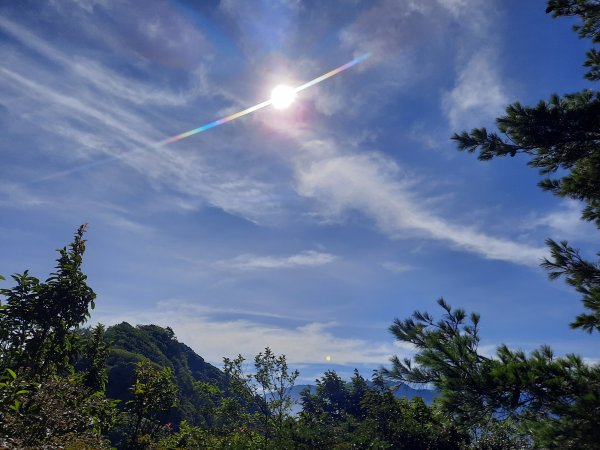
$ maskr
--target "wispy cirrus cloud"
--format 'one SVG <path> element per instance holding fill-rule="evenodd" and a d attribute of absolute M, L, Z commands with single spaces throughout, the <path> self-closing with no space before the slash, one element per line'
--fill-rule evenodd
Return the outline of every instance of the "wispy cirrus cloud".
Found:
<path fill-rule="evenodd" d="M 72 22 L 64 25 L 63 35 L 75 32 L 77 37 L 91 40 L 96 43 L 100 42 L 109 49 L 112 54 L 143 64 L 158 64 L 163 67 L 188 70 L 196 65 L 199 58 L 212 58 L 212 47 L 205 35 L 195 24 L 182 14 L 168 2 L 160 1 L 149 2 L 146 8 L 140 9 L 135 2 L 115 0 L 68 0 L 60 2 L 53 2 L 44 12 L 54 9 L 59 15 L 72 17 Z M 85 35 L 81 35 L 81 25 L 85 26 Z"/>
<path fill-rule="evenodd" d="M 371 3 L 356 20 L 340 32 L 341 45 L 357 53 L 372 52 L 372 60 L 379 66 L 379 73 L 389 72 L 377 87 L 370 87 L 369 91 L 380 91 L 379 102 L 385 102 L 392 92 L 402 92 L 420 80 L 446 70 L 456 72 L 456 79 L 452 89 L 441 91 L 441 106 L 452 129 L 480 123 L 482 117 L 486 119 L 495 117 L 507 103 L 507 88 L 499 73 L 502 67 L 497 36 L 492 25 L 498 21 L 499 12 L 497 7 L 481 0 L 431 0 L 398 2 L 391 0 L 382 0 Z M 348 99 L 340 100 L 337 94 L 331 101 L 321 101 L 329 110 L 340 111 L 349 103 Z M 454 59 L 452 66 L 442 54 L 450 55 Z M 456 37 L 450 41 L 444 37 L 451 33 Z M 367 101 L 364 94 L 363 101 Z"/>
<path fill-rule="evenodd" d="M 507 89 L 498 73 L 498 66 L 496 61 L 495 52 L 490 49 L 483 49 L 471 55 L 464 64 L 459 64 L 455 86 L 451 90 L 444 93 L 442 100 L 442 106 L 450 125 L 453 129 L 464 128 L 471 128 L 481 123 L 482 120 L 489 120 L 500 114 L 508 103 Z"/>
<path fill-rule="evenodd" d="M 454 19 L 461 22 L 461 26 L 465 27 L 472 33 L 477 34 L 489 34 L 489 28 L 492 23 L 496 15 L 495 6 L 484 0 L 436 0 L 437 4 L 450 13 Z"/>
<path fill-rule="evenodd" d="M 210 153 L 190 152 L 193 143 L 185 143 L 177 148 L 157 148 L 156 144 L 172 130 L 181 130 L 182 124 L 176 117 L 195 114 L 199 97 L 211 102 L 216 97 L 233 97 L 209 82 L 200 60 L 177 90 L 164 89 L 164 76 L 145 79 L 124 75 L 103 58 L 95 60 L 65 50 L 44 39 L 43 32 L 33 32 L 4 16 L 0 21 L 0 31 L 7 33 L 20 44 L 5 46 L 0 51 L 6 64 L 1 68 L 4 81 L 0 86 L 4 102 L 11 105 L 11 114 L 21 116 L 42 135 L 42 131 L 49 136 L 39 150 L 62 162 L 63 170 L 38 169 L 38 179 L 56 179 L 103 164 L 110 164 L 111 168 L 124 166 L 137 172 L 138 176 L 151 182 L 156 191 L 172 189 L 175 195 L 194 198 L 186 203 L 196 209 L 209 205 L 253 221 L 275 213 L 279 207 L 276 193 L 269 182 L 253 175 L 254 168 L 246 167 L 242 175 L 231 150 L 232 140 L 225 142 L 209 137 L 204 143 L 212 148 Z M 46 147 L 45 142 L 62 140 L 61 146 Z M 179 107 L 174 118 L 169 112 L 174 107 Z"/>
<path fill-rule="evenodd" d="M 300 160 L 297 166 L 297 189 L 299 194 L 313 199 L 323 206 L 322 213 L 337 216 L 348 210 L 357 210 L 374 220 L 380 230 L 392 238 L 397 237 L 407 232 L 416 232 L 419 236 L 447 242 L 453 247 L 480 255 L 488 259 L 501 260 L 536 267 L 546 251 L 542 248 L 535 247 L 508 239 L 491 236 L 472 226 L 463 225 L 447 220 L 425 207 L 426 202 L 415 192 L 412 185 L 395 162 L 378 153 L 342 154 L 336 150 L 336 145 L 330 142 L 317 142 L 307 143 L 310 152 L 329 156 L 317 161 Z"/>
<path fill-rule="evenodd" d="M 31 192 L 19 185 L 0 182 L 0 206 L 6 209 L 29 210 L 44 210 L 60 211 L 64 217 L 73 216 L 77 220 L 97 220 L 113 228 L 139 235 L 151 235 L 155 230 L 152 226 L 137 221 L 131 218 L 127 210 L 109 203 L 90 200 L 83 201 L 72 196 L 64 196 L 60 201 L 51 195 Z M 74 212 L 73 205 L 77 204 L 77 208 Z M 80 219 L 83 214 L 87 219 Z"/>
<path fill-rule="evenodd" d="M 338 258 L 334 255 L 329 253 L 320 252 L 312 250 L 308 250 L 293 255 L 285 256 L 263 256 L 247 254 L 241 255 L 231 259 L 217 261 L 215 265 L 220 268 L 245 271 L 257 270 L 280 269 L 288 269 L 318 267 L 334 262 Z"/>
<path fill-rule="evenodd" d="M 416 269 L 412 266 L 408 264 L 404 264 L 399 262 L 393 261 L 385 261 L 380 264 L 384 269 L 385 269 L 391 272 L 397 273 L 401 273 L 411 271 Z"/>
<path fill-rule="evenodd" d="M 205 86 L 201 84 L 202 79 L 201 74 L 202 66 L 197 66 L 198 75 L 197 82 L 192 84 L 188 90 L 170 90 L 158 85 L 150 89 L 138 80 L 125 77 L 114 70 L 110 69 L 97 61 L 84 55 L 72 55 L 64 52 L 24 27 L 6 18 L 0 17 L 0 29 L 43 57 L 68 69 L 74 77 L 81 79 L 110 96 L 122 99 L 133 104 L 149 106 L 155 105 L 168 106 L 183 106 L 192 98 L 200 94 L 208 95 L 209 93 Z"/>
<path fill-rule="evenodd" d="M 544 214 L 534 214 L 530 217 L 524 220 L 523 228 L 527 230 L 532 230 L 542 228 L 548 228 L 556 239 L 577 239 L 583 241 L 597 240 L 597 236 L 594 225 L 581 219 L 581 215 L 584 204 L 575 200 L 565 200 L 561 202 L 560 207 Z"/>
<path fill-rule="evenodd" d="M 226 15 L 235 24 L 237 37 L 248 56 L 260 58 L 267 52 L 280 51 L 290 45 L 295 38 L 298 26 L 298 14 L 303 6 L 301 1 L 294 0 L 254 3 L 236 0 L 222 0 L 219 5 L 220 12 Z M 264 25 L 269 22 L 269 26 Z"/>
<path fill-rule="evenodd" d="M 23 209 L 35 208 L 48 205 L 49 201 L 42 197 L 29 192 L 21 186 L 13 183 L 0 182 L 0 205 L 6 208 Z"/>

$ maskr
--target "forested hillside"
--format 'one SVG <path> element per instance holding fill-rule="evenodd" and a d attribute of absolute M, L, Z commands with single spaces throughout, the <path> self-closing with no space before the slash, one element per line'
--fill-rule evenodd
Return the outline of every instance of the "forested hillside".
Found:
<path fill-rule="evenodd" d="M 8 448 L 36 448 L 101 449 L 113 446 L 124 449 L 213 448 L 334 448 L 352 442 L 361 448 L 377 441 L 380 446 L 399 448 L 457 448 L 470 439 L 434 407 L 429 407 L 420 399 L 398 399 L 379 374 L 371 384 L 356 372 L 350 381 L 341 379 L 335 372 L 326 372 L 312 392 L 306 388 L 301 394 L 302 411 L 296 416 L 291 415 L 292 401 L 291 392 L 299 373 L 289 369 L 284 355 L 276 356 L 268 347 L 254 358 L 253 371 L 245 372 L 244 358 L 225 359 L 222 372 L 204 361 L 185 345 L 178 342 L 171 329 L 150 325 L 134 327 L 124 322 L 107 330 L 100 324 L 89 330 L 82 327 L 95 306 L 96 296 L 82 271 L 86 226 L 81 226 L 69 246 L 60 249 L 55 272 L 43 282 L 27 273 L 12 275 L 15 287 L 0 290 L 4 298 L 1 310 L 0 446 Z"/>
<path fill-rule="evenodd" d="M 106 396 L 113 399 L 119 399 L 123 405 L 132 398 L 130 387 L 134 384 L 136 364 L 143 360 L 147 359 L 161 368 L 168 367 L 173 370 L 174 381 L 178 389 L 178 406 L 171 412 L 170 419 L 176 426 L 183 420 L 193 423 L 203 424 L 205 420 L 202 415 L 207 403 L 195 387 L 197 381 L 210 384 L 223 389 L 227 383 L 226 378 L 222 371 L 212 365 L 207 363 L 190 348 L 176 339 L 172 330 L 153 325 L 139 325 L 134 327 L 125 322 L 108 328 L 105 337 L 110 346 L 110 352 L 107 362 L 108 380 L 106 388 Z"/>

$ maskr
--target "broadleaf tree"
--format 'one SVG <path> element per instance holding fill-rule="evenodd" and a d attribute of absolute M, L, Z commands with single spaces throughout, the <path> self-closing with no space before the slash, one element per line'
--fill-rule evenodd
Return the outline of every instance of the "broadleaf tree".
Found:
<path fill-rule="evenodd" d="M 90 310 L 94 308 L 95 293 L 86 283 L 87 277 L 81 270 L 85 248 L 85 241 L 83 237 L 88 225 L 82 225 L 76 232 L 73 242 L 67 247 L 58 250 L 59 256 L 55 272 L 44 282 L 25 271 L 21 274 L 16 274 L 11 277 L 17 284 L 12 288 L 0 288 L 0 295 L 6 297 L 0 311 L 0 369 L 10 368 L 18 372 L 23 372 L 32 377 L 44 377 L 55 374 L 61 375 L 73 372 L 73 362 L 77 359 L 81 346 L 79 330 L 90 316 Z"/>
<path fill-rule="evenodd" d="M 82 329 L 94 306 L 95 292 L 87 285 L 87 277 L 82 271 L 86 225 L 82 225 L 77 231 L 71 245 L 58 250 L 59 254 L 55 271 L 43 282 L 26 272 L 11 276 L 17 286 L 0 289 L 0 295 L 3 299 L 0 309 L 0 448 L 55 448 L 59 444 L 67 448 L 105 448 L 108 444 L 101 435 L 113 426 L 116 415 L 115 402 L 104 398 L 105 366 L 108 348 L 103 338 L 103 327 L 99 324 L 92 332 Z"/>

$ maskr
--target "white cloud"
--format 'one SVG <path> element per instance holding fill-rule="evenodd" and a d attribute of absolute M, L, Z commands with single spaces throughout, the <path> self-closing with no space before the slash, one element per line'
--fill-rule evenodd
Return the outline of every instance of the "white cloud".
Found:
<path fill-rule="evenodd" d="M 146 1 L 146 7 L 140 9 L 135 1 L 127 0 L 89 2 L 77 0 L 69 2 L 70 1 L 52 1 L 51 8 L 39 9 L 49 16 L 53 13 L 52 8 L 62 17 L 68 17 L 75 26 L 72 28 L 69 23 L 64 25 L 64 36 L 69 36 L 70 30 L 77 29 L 76 38 L 80 38 L 82 30 L 86 37 L 90 37 L 95 41 L 109 46 L 112 54 L 134 60 L 137 64 L 157 63 L 164 67 L 189 69 L 195 66 L 198 60 L 213 58 L 212 49 L 201 30 L 188 16 L 164 1 Z"/>
<path fill-rule="evenodd" d="M 454 87 L 442 93 L 441 108 L 447 117 L 451 130 L 481 125 L 483 121 L 496 117 L 506 105 L 510 96 L 501 75 L 500 40 L 495 25 L 502 19 L 499 7 L 483 0 L 408 0 L 400 2 L 393 0 L 381 0 L 367 3 L 368 7 L 349 25 L 340 31 L 340 43 L 356 55 L 369 51 L 372 55 L 369 62 L 357 69 L 372 71 L 372 66 L 377 68 L 375 77 L 382 76 L 377 82 L 363 87 L 351 97 L 354 104 L 347 98 L 334 91 L 335 97 L 327 92 L 317 104 L 321 111 L 328 114 L 357 109 L 364 110 L 366 106 L 375 103 L 382 104 L 430 77 L 432 81 L 443 72 L 457 72 Z M 356 97 L 361 98 L 361 108 L 355 108 Z M 455 70 L 448 62 L 454 58 Z"/>
<path fill-rule="evenodd" d="M 458 17 L 464 13 L 464 12 L 469 10 L 472 2 L 469 0 L 436 0 L 440 5 L 450 11 L 454 15 Z"/>
<path fill-rule="evenodd" d="M 61 113 L 72 119 L 79 119 L 84 116 L 87 120 L 94 121 L 96 125 L 102 127 L 106 131 L 119 132 L 134 144 L 150 147 L 154 146 L 155 142 L 142 133 L 145 127 L 150 132 L 149 126 L 145 125 L 139 116 L 132 115 L 123 110 L 113 108 L 110 112 L 104 111 L 99 102 L 94 106 L 72 95 L 64 95 L 25 76 L 5 68 L 0 68 L 6 80 L 14 87 L 22 91 L 26 91 L 28 96 L 43 100 L 52 106 L 54 110 L 59 109 Z M 95 142 L 87 139 L 91 136 L 87 133 L 80 133 L 84 137 L 83 142 L 87 147 Z M 75 137 L 75 131 L 70 127 L 63 132 L 73 133 L 66 137 Z"/>
<path fill-rule="evenodd" d="M 144 83 L 125 77 L 113 70 L 108 69 L 96 61 L 80 55 L 68 55 L 52 46 L 45 40 L 21 26 L 5 18 L 0 17 L 0 27 L 29 48 L 52 61 L 67 67 L 75 77 L 80 78 L 109 96 L 119 98 L 133 104 L 150 106 L 154 105 L 171 106 L 182 106 L 201 93 L 207 95 L 207 89 L 202 84 L 195 84 L 191 89 L 184 91 L 167 90 L 158 85 L 149 90 Z M 201 80 L 200 75 L 197 80 Z"/>
<path fill-rule="evenodd" d="M 169 130 L 180 130 L 182 123 L 170 116 L 168 107 L 179 106 L 178 114 L 197 113 L 195 102 L 201 94 L 206 99 L 225 96 L 223 89 L 210 85 L 200 65 L 191 70 L 193 76 L 184 83 L 181 91 L 165 90 L 161 79 L 142 80 L 122 75 L 100 59 L 94 61 L 58 48 L 45 39 L 6 18 L 0 18 L 0 29 L 7 32 L 25 47 L 38 53 L 43 58 L 34 58 L 18 46 L 7 46 L 0 49 L 0 57 L 7 63 L 1 69 L 3 77 L 0 92 L 5 102 L 11 105 L 11 113 L 26 120 L 40 132 L 53 137 L 44 139 L 39 149 L 69 168 L 58 172 L 37 171 L 38 179 L 55 179 L 110 162 L 117 167 L 125 165 L 150 181 L 156 190 L 173 189 L 178 196 L 190 197 L 185 203 L 197 209 L 205 205 L 211 205 L 254 222 L 278 213 L 279 207 L 277 194 L 270 183 L 262 180 L 254 173 L 263 171 L 263 167 L 247 168 L 240 174 L 235 148 L 245 148 L 247 140 L 231 138 L 225 142 L 211 137 L 203 140 L 204 146 L 212 151 L 199 153 L 191 142 L 172 148 L 157 148 L 156 143 L 164 138 Z M 44 64 L 47 59 L 53 64 Z"/>
<path fill-rule="evenodd" d="M 145 224 L 139 223 L 135 221 L 122 217 L 115 215 L 107 215 L 104 219 L 108 224 L 112 226 L 129 232 L 143 235 L 147 235 L 152 234 L 155 230 L 151 227 Z"/>
<path fill-rule="evenodd" d="M 417 42 L 432 33 L 437 34 L 439 26 L 431 26 L 442 17 L 435 14 L 431 1 L 410 1 L 399 2 L 392 0 L 382 0 L 371 3 L 371 7 L 361 13 L 351 25 L 341 31 L 340 38 L 342 44 L 352 49 L 357 53 L 372 52 L 375 59 L 381 61 L 406 49 L 410 49 Z M 430 26 L 424 29 L 425 22 Z"/>
<path fill-rule="evenodd" d="M 155 148 L 154 142 L 163 137 L 159 127 L 176 129 L 181 125 L 166 114 L 141 112 L 132 96 L 144 104 L 170 107 L 184 100 L 175 93 L 162 89 L 157 81 L 131 79 L 116 72 L 99 60 L 89 65 L 45 42 L 43 38 L 2 17 L 0 26 L 21 42 L 62 68 L 59 72 L 11 47 L 0 49 L 10 62 L 2 69 L 6 97 L 15 107 L 14 114 L 33 114 L 30 121 L 63 139 L 65 146 L 56 157 L 87 162 L 109 156 L 134 169 L 158 191 L 169 190 L 169 196 L 185 197 L 185 201 L 171 203 L 198 209 L 204 205 L 211 205 L 254 222 L 266 221 L 277 216 L 284 207 L 285 194 L 291 194 L 288 178 L 275 179 L 281 166 L 296 172 L 295 193 L 323 206 L 329 218 L 338 218 L 346 210 L 359 210 L 374 221 L 385 234 L 395 237 L 408 232 L 447 242 L 456 247 L 490 258 L 535 265 L 541 254 L 539 249 L 508 240 L 489 236 L 473 227 L 452 223 L 429 211 L 427 198 L 417 195 L 417 188 L 393 161 L 376 153 L 345 154 L 334 145 L 315 139 L 322 130 L 301 131 L 293 136 L 302 152 L 281 153 L 279 162 L 268 153 L 262 160 L 247 149 L 273 145 L 263 139 L 251 143 L 255 136 L 241 125 L 224 139 L 207 135 L 202 138 L 203 148 L 210 148 L 210 152 L 199 152 L 191 140 L 175 147 Z M 314 251 L 283 257 L 243 255 L 227 263 L 238 270 L 294 267 L 314 267 L 332 262 L 334 256 Z M 392 45 L 397 24 L 404 24 L 402 46 L 408 46 L 424 32 L 415 30 L 415 36 L 411 35 L 413 15 L 424 21 L 432 5 L 409 2 L 382 26 L 381 33 L 373 28 L 373 45 Z M 382 16 L 394 9 L 395 2 L 381 2 L 349 28 L 344 36 L 352 46 L 357 32 L 370 27 Z M 451 115 L 480 108 L 478 101 L 466 101 L 459 95 L 471 81 L 471 75 L 465 73 L 456 89 L 448 95 Z M 489 70 L 483 55 L 467 64 L 480 75 Z M 499 95 L 491 90 L 492 100 Z M 58 175 L 72 173 L 68 169 Z M 169 104 L 171 97 L 179 99 Z"/>
<path fill-rule="evenodd" d="M 77 199 L 71 194 L 64 195 L 60 201 L 45 192 L 33 194 L 22 186 L 13 184 L 0 183 L 0 206 L 7 208 L 21 209 L 49 210 L 60 212 L 63 217 L 75 217 L 80 220 L 100 221 L 116 229 L 141 235 L 150 235 L 156 231 L 153 227 L 128 218 L 128 211 L 109 203 L 101 203 L 90 200 Z M 82 219 L 82 213 L 86 218 Z M 77 208 L 72 207 L 76 204 Z"/>
<path fill-rule="evenodd" d="M 265 50 L 280 51 L 288 46 L 296 35 L 299 21 L 298 15 L 302 8 L 302 3 L 298 0 L 282 0 L 256 3 L 236 0 L 222 0 L 219 5 L 220 12 L 235 22 L 239 45 L 244 49 L 247 59 L 262 58 Z"/>
<path fill-rule="evenodd" d="M 488 1 L 482 0 L 435 0 L 439 5 L 450 13 L 455 20 L 459 22 L 462 27 L 466 27 L 469 31 L 482 38 L 490 35 L 489 28 L 493 22 L 495 5 Z"/>
<path fill-rule="evenodd" d="M 216 264 L 218 267 L 244 271 L 249 270 L 272 269 L 284 269 L 316 267 L 329 264 L 335 261 L 337 257 L 331 254 L 311 250 L 298 253 L 293 255 L 280 257 L 272 256 L 262 256 L 246 254 L 238 256 L 232 259 L 218 261 Z"/>
<path fill-rule="evenodd" d="M 440 150 L 448 144 L 448 134 L 446 130 L 435 129 L 431 129 L 431 127 L 427 127 L 425 123 L 421 122 L 414 123 L 408 131 L 407 136 L 412 140 L 418 143 L 425 148 L 432 150 Z M 445 154 L 446 156 L 453 155 L 455 152 Z"/>
<path fill-rule="evenodd" d="M 508 102 L 506 89 L 501 80 L 498 72 L 499 68 L 493 51 L 484 49 L 476 52 L 463 64 L 459 63 L 459 67 L 455 87 L 450 91 L 443 94 L 442 107 L 453 129 L 468 128 L 481 125 L 482 121 L 492 119 L 501 113 Z"/>
<path fill-rule="evenodd" d="M 582 240 L 597 239 L 596 229 L 594 225 L 581 219 L 581 214 L 583 207 L 583 203 L 573 200 L 566 200 L 561 203 L 560 207 L 553 211 L 542 215 L 537 214 L 526 220 L 523 226 L 526 229 L 535 229 L 541 227 L 546 227 L 550 229 L 552 234 L 558 239 L 578 239 Z"/>
<path fill-rule="evenodd" d="M 506 239 L 490 236 L 473 227 L 450 222 L 429 211 L 424 207 L 426 203 L 415 194 L 411 184 L 396 163 L 377 153 L 366 153 L 335 156 L 335 146 L 330 143 L 307 143 L 311 153 L 315 153 L 319 147 L 323 148 L 322 155 L 331 155 L 318 161 L 310 160 L 300 160 L 297 167 L 297 190 L 300 195 L 312 198 L 323 205 L 326 213 L 339 216 L 346 210 L 357 210 L 374 220 L 383 232 L 393 238 L 406 231 L 418 232 L 421 236 L 449 242 L 452 246 L 481 255 L 485 258 L 508 261 L 531 266 L 537 266 L 541 257 L 545 254 L 544 249 L 533 247 Z"/>
<path fill-rule="evenodd" d="M 219 306 L 211 306 L 204 304 L 199 304 L 187 302 L 176 299 L 168 299 L 170 300 L 159 301 L 157 305 L 159 309 L 176 309 L 183 312 L 187 315 L 191 314 L 206 317 L 217 315 L 225 315 L 248 316 L 259 318 L 290 320 L 298 322 L 302 322 L 307 323 L 312 321 L 303 316 L 266 311 L 262 311 L 255 309 L 247 309 L 239 307 Z"/>
<path fill-rule="evenodd" d="M 325 355 L 331 355 L 335 364 L 387 364 L 391 356 L 401 351 L 405 355 L 409 354 L 411 348 L 399 347 L 391 342 L 377 342 L 359 339 L 337 337 L 334 333 L 335 323 L 329 322 L 311 322 L 295 327 L 267 324 L 252 320 L 219 320 L 207 317 L 200 312 L 195 313 L 189 307 L 181 309 L 172 300 L 166 308 L 161 308 L 128 314 L 111 314 L 108 318 L 96 313 L 95 318 L 110 325 L 124 321 L 134 324 L 144 324 L 151 323 L 163 326 L 171 326 L 180 341 L 185 343 L 210 362 L 217 363 L 224 357 L 231 357 L 241 354 L 247 358 L 251 358 L 268 346 L 277 354 L 285 354 L 290 364 L 314 364 L 323 363 Z"/>
<path fill-rule="evenodd" d="M 399 273 L 415 270 L 414 266 L 393 261 L 385 261 L 380 264 L 384 269 L 385 269 L 392 272 Z"/>
<path fill-rule="evenodd" d="M 18 209 L 28 209 L 51 205 L 51 203 L 46 199 L 29 192 L 21 186 L 12 183 L 0 182 L 0 206 Z"/>
<path fill-rule="evenodd" d="M 579 206 L 572 207 L 570 203 L 568 209 L 553 212 L 541 217 L 535 221 L 535 225 L 546 225 L 553 229 L 562 233 L 572 235 L 579 234 L 582 230 L 581 212 Z"/>

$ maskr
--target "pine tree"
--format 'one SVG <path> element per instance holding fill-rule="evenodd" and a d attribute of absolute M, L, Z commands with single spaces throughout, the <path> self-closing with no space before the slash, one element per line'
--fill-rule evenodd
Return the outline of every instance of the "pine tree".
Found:
<path fill-rule="evenodd" d="M 538 183 L 541 188 L 557 196 L 571 198 L 585 203 L 581 219 L 594 222 L 600 230 L 600 91 L 586 90 L 562 96 L 552 95 L 548 101 L 541 101 L 534 107 L 524 106 L 517 102 L 508 106 L 505 115 L 496 119 L 498 130 L 504 137 L 485 128 L 476 128 L 469 133 L 465 131 L 452 137 L 458 144 L 459 149 L 471 152 L 479 151 L 479 160 L 487 160 L 503 156 L 526 155 L 529 159 L 527 164 L 538 169 L 545 178 Z M 570 247 L 566 241 L 558 242 L 548 238 L 551 258 L 545 259 L 542 265 L 548 272 L 551 279 L 564 276 L 567 282 L 583 295 L 582 299 L 586 312 L 577 316 L 571 326 L 591 332 L 600 330 L 600 261 L 596 262 L 585 260 L 577 249 Z M 549 0 L 546 11 L 555 17 L 574 16 L 582 20 L 574 28 L 581 38 L 590 38 L 594 46 L 600 43 L 600 2 L 596 0 Z M 585 77 L 592 81 L 600 80 L 600 53 L 593 47 L 588 53 L 584 66 L 590 68 Z M 558 177 L 549 176 L 558 172 L 564 175 Z"/>
<path fill-rule="evenodd" d="M 443 318 L 436 320 L 426 312 L 415 312 L 410 319 L 394 321 L 390 329 L 395 338 L 416 347 L 414 360 L 392 357 L 390 368 L 383 371 L 388 378 L 410 383 L 434 385 L 441 392 L 440 405 L 462 429 L 470 432 L 478 448 L 521 448 L 532 443 L 537 448 L 598 449 L 600 440 L 600 365 L 588 365 L 576 354 L 557 358 L 549 347 L 543 346 L 529 355 L 500 346 L 493 357 L 482 355 L 479 349 L 479 315 L 451 308 L 442 298 L 438 303 L 444 310 Z M 507 107 L 506 114 L 496 120 L 498 133 L 480 128 L 452 136 L 461 151 L 478 152 L 479 160 L 490 160 L 497 157 L 525 155 L 529 165 L 537 169 L 544 177 L 538 186 L 556 195 L 585 202 L 581 219 L 595 223 L 600 230 L 600 91 L 586 90 L 562 96 L 554 95 L 534 106 L 524 106 L 517 102 Z M 565 241 L 560 243 L 547 239 L 551 257 L 542 263 L 552 280 L 562 276 L 582 295 L 585 311 L 571 325 L 589 332 L 600 331 L 600 262 L 588 261 Z M 590 38 L 594 46 L 600 43 L 600 0 L 549 0 L 546 11 L 555 17 L 576 16 L 582 21 L 574 27 L 581 38 Z M 600 80 L 600 53 L 593 47 L 587 54 L 585 66 L 589 69 L 585 76 L 591 81 Z M 514 442 L 514 447 L 485 446 L 499 441 Z"/>

